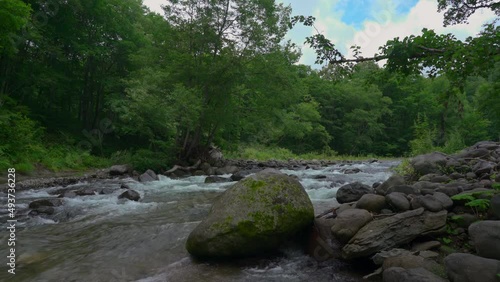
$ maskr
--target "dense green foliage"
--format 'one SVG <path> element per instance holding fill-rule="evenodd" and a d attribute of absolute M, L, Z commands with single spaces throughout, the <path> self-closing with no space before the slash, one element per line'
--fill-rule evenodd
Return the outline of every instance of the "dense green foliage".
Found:
<path fill-rule="evenodd" d="M 488 25 L 478 37 L 461 42 L 452 37 L 425 30 L 422 35 L 388 42 L 380 56 L 391 56 L 385 69 L 369 61 L 349 63 L 349 71 L 332 63 L 319 71 L 297 63 L 301 55 L 295 45 L 283 40 L 291 24 L 308 18 L 290 19 L 291 8 L 276 4 L 271 0 L 166 0 L 164 17 L 148 11 L 139 0 L 0 1 L 0 168 L 19 164 L 29 170 L 38 163 L 52 169 L 104 166 L 114 162 L 129 162 L 139 169 L 166 168 L 176 161 L 192 161 L 202 156 L 209 144 L 215 144 L 233 156 L 265 158 L 268 154 L 276 154 L 278 158 L 332 156 L 337 154 L 399 156 L 424 152 L 438 148 L 451 153 L 482 139 L 498 139 L 500 130 L 500 59 L 498 54 L 499 26 Z M 318 48 L 331 48 L 325 37 L 307 39 Z M 331 51 L 318 54 L 319 61 L 342 55 Z M 435 78 L 423 76 L 420 71 L 425 66 Z M 426 47 L 440 52 L 431 52 L 424 58 L 421 53 Z M 441 9 L 446 9 L 446 3 L 440 1 Z"/>

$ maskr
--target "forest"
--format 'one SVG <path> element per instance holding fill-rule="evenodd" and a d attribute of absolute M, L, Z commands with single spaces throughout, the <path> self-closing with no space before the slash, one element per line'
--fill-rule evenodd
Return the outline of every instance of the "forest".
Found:
<path fill-rule="evenodd" d="M 438 150 L 451 153 L 482 140 L 500 140 L 500 31 L 497 21 L 485 25 L 479 34 L 462 41 L 449 34 L 438 34 L 425 28 L 420 34 L 388 41 L 374 57 L 345 57 L 329 39 L 320 33 L 304 39 L 317 52 L 318 69 L 298 63 L 301 56 L 300 47 L 285 39 L 286 33 L 300 23 L 314 28 L 314 17 L 293 15 L 292 8 L 271 0 L 165 0 L 164 15 L 153 13 L 139 0 L 0 0 L 0 169 L 15 166 L 19 172 L 29 172 L 40 166 L 53 170 L 102 167 L 118 163 L 129 163 L 138 169 L 165 169 L 176 163 L 189 163 L 203 155 L 209 146 L 218 146 L 228 157 L 253 158 L 257 152 L 269 152 L 269 158 L 333 158 L 340 156 L 402 157 Z M 463 22 L 479 8 L 489 9 L 500 15 L 500 3 L 492 1 L 473 1 L 476 6 L 457 0 L 438 0 L 439 9 L 445 12 L 445 26 Z M 377 63 L 386 60 L 383 68 Z"/>

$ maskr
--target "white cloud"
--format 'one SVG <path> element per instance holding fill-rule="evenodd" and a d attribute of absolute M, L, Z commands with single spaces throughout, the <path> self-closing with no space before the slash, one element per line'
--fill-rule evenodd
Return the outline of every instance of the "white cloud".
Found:
<path fill-rule="evenodd" d="M 450 33 L 454 34 L 457 38 L 463 40 L 467 37 L 476 35 L 480 31 L 483 24 L 492 20 L 496 17 L 492 11 L 479 11 L 469 18 L 469 24 L 463 24 L 447 27 L 443 27 L 443 14 L 437 12 L 437 4 L 435 0 L 420 0 L 410 11 L 407 15 L 397 15 L 393 9 L 389 9 L 385 11 L 391 16 L 389 21 L 385 23 L 381 23 L 374 21 L 365 21 L 362 29 L 357 31 L 351 39 L 344 42 L 346 47 L 359 43 L 364 56 L 371 56 L 378 52 L 378 48 L 383 45 L 389 40 L 399 37 L 402 38 L 413 34 L 416 35 L 420 34 L 423 28 L 433 29 L 439 34 Z M 360 42 L 361 37 L 364 41 Z"/>

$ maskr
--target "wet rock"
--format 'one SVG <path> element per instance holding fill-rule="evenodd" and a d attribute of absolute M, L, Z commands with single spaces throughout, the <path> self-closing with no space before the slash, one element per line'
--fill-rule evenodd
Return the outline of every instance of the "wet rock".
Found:
<path fill-rule="evenodd" d="M 120 186 L 120 189 L 131 189 L 130 185 L 126 183 L 122 183 Z"/>
<path fill-rule="evenodd" d="M 387 193 L 388 189 L 394 186 L 400 185 L 404 185 L 405 184 L 405 180 L 403 176 L 396 174 L 391 176 L 384 182 L 375 189 L 376 193 L 380 195 L 384 195 L 384 197 Z"/>
<path fill-rule="evenodd" d="M 357 168 L 353 168 L 351 169 L 347 169 L 342 172 L 345 174 L 355 174 L 361 172 L 361 169 Z"/>
<path fill-rule="evenodd" d="M 78 196 L 75 191 L 65 191 L 59 195 L 58 198 L 74 198 Z"/>
<path fill-rule="evenodd" d="M 336 196 L 337 201 L 340 203 L 346 203 L 353 202 L 358 200 L 364 195 L 373 193 L 373 189 L 367 185 L 365 185 L 359 182 L 355 182 L 343 186 L 338 189 Z"/>
<path fill-rule="evenodd" d="M 358 230 L 369 222 L 373 219 L 371 213 L 365 210 L 359 209 L 350 209 L 343 212 L 336 217 L 333 221 L 333 225 L 331 231 L 336 238 L 342 243 L 346 243 L 355 235 Z"/>
<path fill-rule="evenodd" d="M 109 170 L 109 174 L 112 176 L 117 176 L 126 174 L 130 171 L 130 167 L 127 165 L 113 165 Z"/>
<path fill-rule="evenodd" d="M 206 176 L 204 183 L 221 183 L 229 182 L 233 181 L 229 178 L 216 176 L 208 176 L 207 178 Z"/>
<path fill-rule="evenodd" d="M 123 198 L 134 201 L 139 201 L 140 199 L 140 195 L 137 191 L 133 190 L 128 190 L 122 193 L 122 194 L 118 196 L 118 199 L 122 199 Z"/>
<path fill-rule="evenodd" d="M 398 192 L 394 192 L 385 196 L 386 201 L 389 206 L 393 208 L 397 211 L 406 211 L 410 209 L 410 203 L 406 196 L 406 194 Z"/>
<path fill-rule="evenodd" d="M 419 268 L 406 269 L 401 267 L 392 267 L 384 270 L 383 275 L 383 282 L 403 282 L 401 281 L 408 282 L 443 282 L 448 281 L 421 267 Z"/>
<path fill-rule="evenodd" d="M 40 207 L 46 206 L 47 207 L 55 207 L 60 206 L 63 204 L 63 200 L 58 198 L 49 198 L 47 199 L 41 199 L 33 201 L 29 204 L 29 208 L 32 209 L 37 209 Z"/>
<path fill-rule="evenodd" d="M 370 194 L 365 194 L 358 200 L 355 206 L 356 208 L 360 209 L 364 209 L 373 212 L 380 212 L 384 207 L 385 209 L 386 205 L 385 197 L 380 195 Z"/>
<path fill-rule="evenodd" d="M 275 170 L 267 170 L 245 178 L 226 190 L 214 203 L 208 215 L 189 235 L 186 244 L 186 249 L 191 255 L 201 258 L 225 258 L 253 256 L 276 250 L 287 239 L 292 237 L 298 232 L 310 227 L 314 219 L 314 210 L 310 199 L 302 185 L 295 179 Z"/>
<path fill-rule="evenodd" d="M 155 172 L 149 169 L 147 171 L 139 176 L 139 181 L 144 183 L 145 182 L 149 182 L 158 180 L 158 177 Z"/>
<path fill-rule="evenodd" d="M 393 216 L 372 221 L 360 229 L 356 234 L 342 250 L 342 256 L 346 259 L 352 259 L 361 257 L 365 257 L 380 251 L 396 247 L 410 242 L 419 236 L 430 234 L 434 234 L 442 230 L 446 223 L 447 211 L 442 211 L 435 213 L 426 211 L 422 208 L 397 214 Z"/>
<path fill-rule="evenodd" d="M 239 181 L 243 179 L 249 175 L 255 173 L 256 173 L 261 170 L 252 169 L 254 170 L 242 170 L 231 175 L 231 180 L 235 181 Z"/>
<path fill-rule="evenodd" d="M 500 261 L 492 259 L 484 258 L 470 254 L 460 253 L 454 253 L 447 256 L 444 260 L 448 277 L 453 282 L 498 282 L 498 275 L 500 268 Z"/>
<path fill-rule="evenodd" d="M 229 165 L 230 166 L 226 166 L 219 168 L 216 169 L 215 172 L 216 175 L 220 175 L 233 174 L 239 171 L 239 168 L 237 166 L 233 166 Z"/>
<path fill-rule="evenodd" d="M 482 221 L 476 222 L 470 225 L 468 229 L 470 237 L 476 250 L 477 254 L 483 257 L 493 259 L 500 260 L 500 221 L 486 220 Z"/>
<path fill-rule="evenodd" d="M 54 207 L 50 206 L 42 206 L 38 207 L 29 212 L 30 217 L 31 216 L 34 216 L 42 214 L 50 215 L 54 214 L 55 210 Z"/>
<path fill-rule="evenodd" d="M 75 193 L 79 196 L 93 196 L 99 194 L 96 188 L 83 188 L 85 189 L 76 190 Z"/>

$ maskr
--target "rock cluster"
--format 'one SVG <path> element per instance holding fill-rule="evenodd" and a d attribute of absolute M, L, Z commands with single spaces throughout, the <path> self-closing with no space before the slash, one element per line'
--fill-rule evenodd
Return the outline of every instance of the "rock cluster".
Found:
<path fill-rule="evenodd" d="M 418 156 L 410 160 L 409 175 L 393 175 L 388 180 L 372 189 L 359 183 L 348 184 L 340 188 L 337 194 L 338 202 L 343 203 L 329 216 L 334 218 L 330 223 L 333 237 L 343 244 L 341 251 L 342 258 L 350 260 L 369 256 L 382 267 L 374 274 L 382 274 L 383 281 L 448 281 L 500 281 L 500 142 L 480 142 L 452 156 L 437 152 Z M 410 251 L 397 248 L 413 246 Z M 442 243 L 434 240 L 428 241 L 433 238 L 440 238 Z M 439 254 L 429 249 L 438 249 Z"/>

